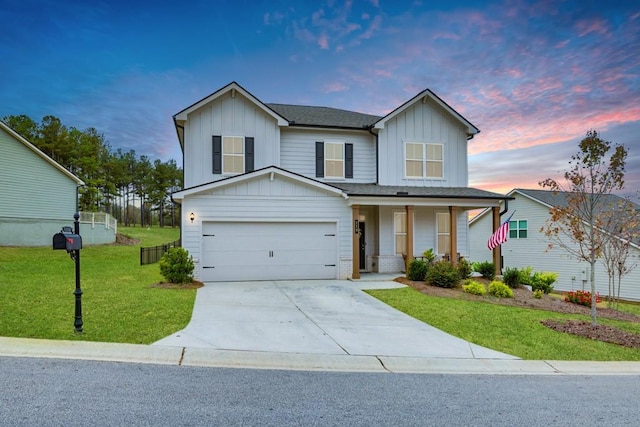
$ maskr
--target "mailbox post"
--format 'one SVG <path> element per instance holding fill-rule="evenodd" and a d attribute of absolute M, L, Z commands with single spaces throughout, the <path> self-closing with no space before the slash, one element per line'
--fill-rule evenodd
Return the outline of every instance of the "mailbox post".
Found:
<path fill-rule="evenodd" d="M 79 213 L 74 213 L 74 231 L 72 232 L 70 227 L 63 227 L 61 232 L 53 235 L 53 250 L 66 250 L 75 263 L 75 288 L 74 292 L 75 298 L 75 318 L 74 323 L 75 331 L 79 333 L 83 332 L 82 308 L 82 304 L 81 300 L 82 292 L 80 285 L 80 249 L 82 249 L 82 239 L 80 235 Z"/>

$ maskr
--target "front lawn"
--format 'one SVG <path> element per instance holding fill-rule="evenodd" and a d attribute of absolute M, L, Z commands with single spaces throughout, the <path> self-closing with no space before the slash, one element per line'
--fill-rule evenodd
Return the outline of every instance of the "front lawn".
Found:
<path fill-rule="evenodd" d="M 485 302 L 425 295 L 412 288 L 386 290 L 372 290 L 368 293 L 395 308 L 448 333 L 485 347 L 513 355 L 524 359 L 539 360 L 587 360 L 610 361 L 640 361 L 640 350 L 627 348 L 557 332 L 542 325 L 539 321 L 547 319 L 576 319 L 589 320 L 589 316 L 583 316 L 499 305 Z M 599 323 L 611 325 L 640 335 L 640 324 L 599 318 Z"/>
<path fill-rule="evenodd" d="M 122 228 L 118 231 L 141 240 L 140 244 L 129 246 L 108 245 L 86 246 L 81 252 L 81 278 L 84 330 L 84 334 L 75 334 L 74 329 L 74 312 L 75 266 L 66 251 L 54 251 L 49 247 L 30 248 L 0 247 L 0 336 L 57 339 L 74 339 L 94 341 L 149 344 L 185 327 L 190 319 L 196 291 L 192 289 L 163 289 L 150 286 L 162 280 L 158 264 L 139 266 L 139 246 L 151 246 L 179 239 L 179 228 Z"/>

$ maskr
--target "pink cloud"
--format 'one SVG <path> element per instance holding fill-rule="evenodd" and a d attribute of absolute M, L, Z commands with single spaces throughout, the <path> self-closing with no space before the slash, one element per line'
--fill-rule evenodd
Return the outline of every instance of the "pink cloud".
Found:
<path fill-rule="evenodd" d="M 609 36 L 609 29 L 607 23 L 603 20 L 593 20 L 591 21 L 581 21 L 577 22 L 575 26 L 579 37 L 583 37 L 591 33 L 596 33 L 602 35 Z"/>
<path fill-rule="evenodd" d="M 322 34 L 318 39 L 317 42 L 321 49 L 325 49 L 325 50 L 329 48 L 329 43 L 328 38 L 326 34 Z"/>
<path fill-rule="evenodd" d="M 325 93 L 329 93 L 342 92 L 349 89 L 349 87 L 339 82 L 332 82 L 334 83 L 329 83 L 325 84 L 323 90 Z"/>

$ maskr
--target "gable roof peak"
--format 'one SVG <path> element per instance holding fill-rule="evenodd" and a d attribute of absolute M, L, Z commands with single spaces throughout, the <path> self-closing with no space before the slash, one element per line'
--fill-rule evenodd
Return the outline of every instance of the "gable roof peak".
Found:
<path fill-rule="evenodd" d="M 373 125 L 377 129 L 381 129 L 385 127 L 386 122 L 392 119 L 418 102 L 426 103 L 430 100 L 442 108 L 466 128 L 467 139 L 471 139 L 481 131 L 463 116 L 455 110 L 431 90 L 426 88 L 397 108 L 382 118 Z"/>

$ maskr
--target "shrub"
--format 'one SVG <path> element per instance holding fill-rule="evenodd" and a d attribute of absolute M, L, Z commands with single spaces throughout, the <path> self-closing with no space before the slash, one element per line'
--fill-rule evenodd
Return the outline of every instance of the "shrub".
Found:
<path fill-rule="evenodd" d="M 192 274 L 195 267 L 192 258 L 184 248 L 179 247 L 177 248 L 172 248 L 164 254 L 160 261 L 160 271 L 166 281 L 177 284 L 191 283 L 193 280 Z"/>
<path fill-rule="evenodd" d="M 509 286 L 511 288 L 515 288 L 519 286 L 520 282 L 520 273 L 518 269 L 516 268 L 506 268 L 506 269 L 503 275 L 503 282 Z"/>
<path fill-rule="evenodd" d="M 550 272 L 537 272 L 532 275 L 531 281 L 531 286 L 533 291 L 542 290 L 545 294 L 549 294 L 554 288 L 552 284 L 557 280 L 558 274 Z"/>
<path fill-rule="evenodd" d="M 529 266 L 519 269 L 519 280 L 520 284 L 530 286 L 532 285 L 533 272 L 533 268 Z"/>
<path fill-rule="evenodd" d="M 450 261 L 440 261 L 435 263 L 427 270 L 426 281 L 435 286 L 446 288 L 454 288 L 461 278 L 458 271 Z"/>
<path fill-rule="evenodd" d="M 541 290 L 539 289 L 535 291 L 533 291 L 532 296 L 533 298 L 537 299 L 541 299 L 544 294 L 545 293 Z"/>
<path fill-rule="evenodd" d="M 479 273 L 485 278 L 489 280 L 493 280 L 495 276 L 495 265 L 491 262 L 486 261 L 474 263 L 474 270 Z"/>
<path fill-rule="evenodd" d="M 498 281 L 492 281 L 489 285 L 489 293 L 499 298 L 513 298 L 513 293 L 512 289 L 502 282 Z"/>
<path fill-rule="evenodd" d="M 486 288 L 483 284 L 476 281 L 470 280 L 468 280 L 462 287 L 463 291 L 471 294 L 483 296 L 486 292 Z"/>
<path fill-rule="evenodd" d="M 457 268 L 461 279 L 466 279 L 470 277 L 472 272 L 472 267 L 471 263 L 464 258 L 461 257 L 458 263 Z"/>
<path fill-rule="evenodd" d="M 437 257 L 436 253 L 435 255 L 433 248 L 426 250 L 423 253 L 423 255 L 428 265 L 429 264 L 433 264 L 435 261 Z"/>
<path fill-rule="evenodd" d="M 592 301 L 592 296 L 591 292 L 577 290 L 579 291 L 572 291 L 568 292 L 564 301 L 577 304 L 589 307 L 591 307 Z M 601 299 L 599 293 L 596 293 L 596 303 L 600 303 Z"/>
<path fill-rule="evenodd" d="M 409 265 L 407 276 L 408 279 L 414 281 L 424 281 L 427 273 L 428 268 L 428 264 L 424 261 L 417 259 L 413 259 Z"/>

